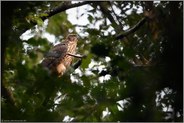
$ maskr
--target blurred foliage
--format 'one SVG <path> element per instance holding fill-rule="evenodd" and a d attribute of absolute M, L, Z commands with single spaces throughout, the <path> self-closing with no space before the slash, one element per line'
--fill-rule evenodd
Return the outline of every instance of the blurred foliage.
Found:
<path fill-rule="evenodd" d="M 47 32 L 48 32 L 55 35 L 56 36 L 60 36 L 62 33 L 65 37 L 67 34 L 68 30 L 73 28 L 71 23 L 67 20 L 66 21 L 67 17 L 67 14 L 65 13 L 60 13 L 62 14 L 58 14 L 50 18 L 49 21 L 47 28 Z"/>
<path fill-rule="evenodd" d="M 182 74 L 183 62 L 182 58 L 183 54 L 183 2 L 167 2 L 163 1 L 159 3 L 126 1 L 110 2 L 93 2 L 88 4 L 90 9 L 80 15 L 87 15 L 89 24 L 82 26 L 78 24 L 74 25 L 68 20 L 68 15 L 65 11 L 48 18 L 48 24 L 45 25 L 40 17 L 48 15 L 44 14 L 64 2 L 7 2 L 3 1 L 2 4 L 2 62 L 1 102 L 1 115 L 2 121 L 48 121 L 65 121 L 68 115 L 68 121 L 91 121 L 95 122 L 106 121 L 119 121 L 123 122 L 128 121 L 183 121 L 183 83 Z M 41 35 L 47 33 L 55 35 L 57 41 L 65 38 L 69 32 L 77 33 L 80 36 L 77 53 L 88 55 L 82 61 L 81 65 L 75 70 L 71 68 L 60 78 L 54 75 L 51 75 L 41 67 L 40 63 L 45 53 L 54 45 Z M 121 31 L 125 31 L 124 27 L 130 28 L 136 24 L 143 16 L 148 7 L 153 10 L 154 16 L 150 19 L 135 32 L 120 40 L 115 40 L 113 37 Z M 27 29 L 31 29 L 31 34 L 34 36 L 28 40 L 22 40 L 20 37 Z M 100 28 L 94 28 L 98 22 Z M 75 29 L 81 27 L 80 32 Z"/>

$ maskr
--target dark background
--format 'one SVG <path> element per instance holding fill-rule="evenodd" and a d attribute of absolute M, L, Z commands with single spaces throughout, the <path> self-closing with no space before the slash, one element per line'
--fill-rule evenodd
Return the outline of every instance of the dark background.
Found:
<path fill-rule="evenodd" d="M 126 1 L 110 2 L 84 2 L 81 4 L 76 4 L 69 2 L 9 2 L 1 1 L 1 70 L 1 117 L 2 121 L 20 120 L 31 121 L 62 121 L 66 115 L 75 118 L 71 121 L 119 121 L 123 122 L 128 121 L 183 121 L 183 24 L 183 1 L 154 3 L 152 2 L 130 2 Z M 76 34 L 75 28 L 81 25 L 72 25 L 67 19 L 66 9 L 80 7 L 83 5 L 90 5 L 93 9 L 84 14 L 88 14 L 88 19 L 91 24 L 101 20 L 105 23 L 100 24 L 100 29 L 91 28 L 87 25 L 83 26 L 82 32 L 88 34 L 88 36 L 80 36 L 77 53 L 82 54 L 86 54 L 87 58 L 83 59 L 78 69 L 83 73 L 80 75 L 71 67 L 60 79 L 56 76 L 48 74 L 39 64 L 42 59 L 44 54 L 51 48 L 52 44 L 46 39 L 41 37 L 43 33 L 47 32 L 55 35 L 57 40 L 62 40 L 67 36 L 69 28 Z M 20 37 L 27 29 L 32 29 L 32 34 L 37 33 L 33 37 L 28 40 L 21 40 Z M 100 65 L 96 65 L 91 68 L 88 66 L 92 60 L 105 66 L 103 70 L 98 69 Z M 104 32 L 111 26 L 116 34 L 109 33 L 105 36 Z M 119 110 L 117 106 L 121 106 L 116 102 L 121 101 L 127 102 L 122 106 L 123 111 Z M 110 75 L 110 79 L 100 82 L 99 77 Z M 46 28 L 43 32 L 43 22 L 47 17 L 49 20 Z M 103 117 L 102 113 L 107 107 L 110 115 Z M 117 15 L 112 8 L 112 5 L 122 11 Z M 143 8 L 143 12 L 138 14 L 136 9 L 132 6 Z M 102 16 L 95 16 L 96 11 L 101 11 Z M 123 26 L 129 26 L 131 30 L 123 30 Z M 75 77 L 78 82 L 72 82 L 71 76 Z M 93 73 L 93 75 L 84 74 L 87 70 Z M 125 13 L 132 8 L 134 8 L 131 14 Z M 111 59 L 109 62 L 104 61 L 107 56 Z M 38 25 L 38 32 L 35 31 L 35 25 Z M 61 99 L 56 105 L 55 99 Z M 62 95 L 57 95 L 59 91 Z M 110 24 L 106 23 L 109 19 Z M 24 48 L 25 44 L 29 47 Z"/>

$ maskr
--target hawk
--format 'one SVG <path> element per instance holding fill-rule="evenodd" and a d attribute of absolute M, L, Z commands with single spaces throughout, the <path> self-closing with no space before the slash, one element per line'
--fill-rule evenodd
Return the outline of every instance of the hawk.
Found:
<path fill-rule="evenodd" d="M 60 78 L 71 64 L 73 59 L 73 57 L 82 58 L 82 56 L 79 56 L 75 55 L 76 51 L 76 50 L 78 39 L 76 34 L 69 34 L 65 40 L 65 41 L 61 43 L 54 46 L 45 56 L 44 60 L 42 61 L 42 65 L 46 68 L 50 70 L 51 70 L 52 73 L 57 73 Z"/>

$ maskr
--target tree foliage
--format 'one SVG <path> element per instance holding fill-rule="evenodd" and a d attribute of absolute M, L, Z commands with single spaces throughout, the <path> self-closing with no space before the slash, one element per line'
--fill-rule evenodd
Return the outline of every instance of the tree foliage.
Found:
<path fill-rule="evenodd" d="M 183 62 L 182 58 L 183 54 L 183 2 L 179 1 L 175 2 L 133 2 L 126 1 L 86 2 L 81 3 L 65 2 L 8 2 L 2 1 L 2 46 L 1 50 L 2 60 L 1 104 L 2 114 L 2 121 L 86 121 L 119 121 L 123 122 L 128 121 L 183 121 L 183 85 L 182 74 Z M 56 43 L 64 39 L 70 32 L 79 34 L 78 53 L 88 56 L 82 60 L 75 69 L 71 67 L 61 78 L 50 74 L 41 67 L 40 63 L 43 58 L 45 53 Z M 68 19 L 70 15 L 65 11 L 78 6 L 79 11 L 82 6 L 89 6 L 87 10 L 78 12 L 77 18 L 79 19 L 83 16 L 87 16 L 88 24 L 79 25 L 79 23 L 75 24 Z M 23 40 L 20 36 L 29 29 L 31 37 L 27 40 Z M 45 33 L 56 36 L 53 43 L 43 36 Z"/>

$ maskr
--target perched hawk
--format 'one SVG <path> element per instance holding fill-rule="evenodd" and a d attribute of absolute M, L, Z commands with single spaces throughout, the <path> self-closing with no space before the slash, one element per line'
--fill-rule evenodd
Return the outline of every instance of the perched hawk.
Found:
<path fill-rule="evenodd" d="M 69 34 L 65 40 L 65 41 L 59 44 L 54 46 L 45 56 L 44 60 L 42 61 L 42 65 L 46 68 L 50 70 L 55 73 L 56 72 L 59 76 L 60 78 L 63 75 L 66 70 L 70 65 L 72 61 L 73 57 L 83 58 L 81 56 L 77 56 L 75 55 L 77 43 L 78 39 L 77 40 L 77 35 L 75 34 Z"/>

